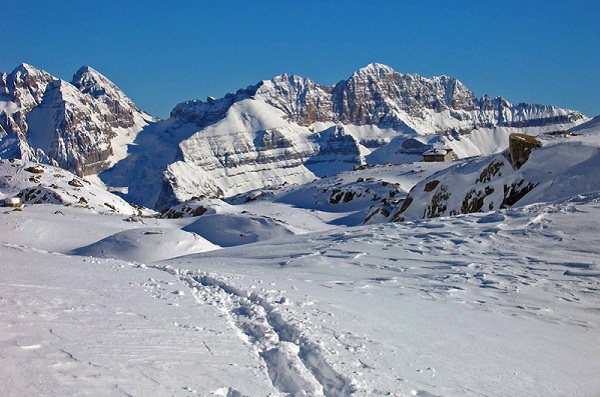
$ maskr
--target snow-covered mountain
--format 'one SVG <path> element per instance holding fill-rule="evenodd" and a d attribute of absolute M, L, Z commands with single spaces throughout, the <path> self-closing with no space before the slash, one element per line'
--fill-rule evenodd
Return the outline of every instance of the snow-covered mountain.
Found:
<path fill-rule="evenodd" d="M 50 163 L 73 172 L 80 176 L 94 174 L 106 169 L 125 156 L 127 149 L 126 145 L 134 140 L 137 133 L 153 118 L 138 109 L 126 95 L 105 77 L 90 67 L 85 66 L 78 70 L 70 83 L 52 76 L 27 64 L 22 64 L 9 74 L 3 73 L 0 77 L 0 158 L 13 157 Z"/>
<path fill-rule="evenodd" d="M 580 113 L 534 105 L 516 105 L 499 119 L 463 135 L 445 130 L 462 125 L 449 112 L 471 117 L 464 125 L 478 125 L 476 115 L 493 117 L 459 83 L 443 78 L 405 77 L 435 87 L 427 96 L 369 96 L 369 82 L 359 95 L 362 111 L 344 99 L 346 110 L 337 112 L 333 92 L 349 82 L 327 88 L 289 75 L 282 81 L 297 82 L 298 91 L 269 82 L 219 99 L 181 104 L 169 120 L 151 121 L 106 80 L 90 69 L 82 69 L 70 84 L 24 65 L 19 72 L 3 76 L 1 152 L 42 161 L 0 158 L 0 203 L 8 206 L 0 210 L 0 396 L 42 395 L 266 396 L 445 396 L 596 395 L 600 389 L 600 313 L 598 309 L 600 266 L 600 117 L 586 122 Z M 405 162 L 439 139 L 461 156 L 487 154 L 448 162 Z M 45 148 L 60 145 L 89 173 L 85 178 L 47 163 L 59 163 Z M 358 72 L 378 90 L 393 85 L 384 67 L 372 65 Z M 134 206 L 89 181 L 97 176 L 122 197 L 165 210 L 159 214 Z M 88 152 L 105 159 L 94 170 Z M 45 135 L 58 119 L 66 129 Z M 428 108 L 441 91 L 451 96 Z M 421 111 L 408 119 L 411 103 Z M 401 164 L 363 164 L 377 161 Z"/>
<path fill-rule="evenodd" d="M 500 96 L 492 100 L 486 95 L 479 99 L 459 81 L 453 77 L 443 76 L 426 78 L 415 74 L 402 74 L 385 65 L 373 63 L 357 71 L 347 80 L 343 80 L 333 86 L 321 86 L 306 78 L 284 74 L 239 91 L 234 95 L 230 94 L 219 100 L 209 98 L 207 102 L 195 100 L 178 104 L 171 114 L 204 127 L 226 117 L 227 111 L 233 104 L 249 98 L 262 101 L 284 112 L 286 119 L 302 126 L 310 126 L 317 122 L 337 122 L 356 126 L 369 125 L 411 130 L 423 135 L 434 133 L 467 133 L 479 127 L 501 126 L 510 127 L 523 127 L 576 122 L 587 119 L 579 112 L 566 110 L 551 106 L 524 104 L 512 105 Z"/>
<path fill-rule="evenodd" d="M 99 176 L 102 183 L 136 204 L 161 209 L 200 197 L 229 197 L 256 189 L 289 184 L 300 184 L 366 164 L 402 163 L 420 160 L 421 153 L 440 140 L 460 158 L 503 151 L 508 145 L 508 136 L 513 132 L 525 132 L 532 135 L 570 128 L 588 120 L 582 113 L 550 106 L 525 104 L 512 105 L 502 98 L 477 97 L 456 79 L 446 76 L 428 78 L 397 72 L 385 65 L 371 64 L 332 86 L 319 85 L 309 79 L 284 74 L 217 99 L 187 101 L 177 105 L 167 120 L 157 121 L 138 109 L 113 83 L 89 67 L 80 68 L 70 84 L 23 63 L 10 74 L 2 74 L 0 84 L 0 158 L 14 157 L 54 164 L 80 175 Z"/>
<path fill-rule="evenodd" d="M 129 182 L 127 197 L 135 202 L 160 209 L 197 197 L 227 197 L 255 189 L 292 183 L 303 183 L 324 175 L 330 175 L 364 164 L 400 163 L 419 160 L 422 153 L 434 142 L 441 140 L 461 157 L 497 152 L 507 148 L 509 134 L 516 131 L 534 134 L 572 127 L 588 120 L 582 113 L 549 106 L 524 104 L 512 105 L 502 98 L 491 99 L 486 96 L 479 99 L 458 80 L 446 76 L 427 78 L 399 73 L 384 65 L 370 64 L 334 86 L 318 85 L 309 79 L 285 74 L 238 91 L 219 99 L 194 100 L 181 103 L 174 108 L 168 121 L 164 122 L 161 145 L 172 159 L 161 156 L 152 149 L 157 143 L 155 139 L 146 138 L 148 150 L 138 146 L 135 157 L 117 165 L 115 172 L 106 174 L 101 178 L 110 186 Z M 148 167 L 162 173 L 162 183 L 149 187 L 147 176 L 114 184 L 114 175 L 135 175 L 136 171 Z"/>
<path fill-rule="evenodd" d="M 121 198 L 63 169 L 49 165 L 15 159 L 4 160 L 0 159 L 0 202 L 15 198 L 19 198 L 22 204 L 55 204 L 73 207 L 84 208 L 102 213 L 115 213 L 133 216 L 142 215 L 153 215 L 151 211 L 136 206 L 126 202 Z"/>

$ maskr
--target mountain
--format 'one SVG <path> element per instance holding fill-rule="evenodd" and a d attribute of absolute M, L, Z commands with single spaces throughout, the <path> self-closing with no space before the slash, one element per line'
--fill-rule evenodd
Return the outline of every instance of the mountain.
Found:
<path fill-rule="evenodd" d="M 276 78 L 219 99 L 185 102 L 166 120 L 150 120 L 99 73 L 83 67 L 70 84 L 23 64 L 19 71 L 3 77 L 1 150 L 38 161 L 0 158 L 0 322 L 0 396 L 44 395 L 261 396 L 486 396 L 597 395 L 600 388 L 600 313 L 598 303 L 600 268 L 600 117 L 587 121 L 580 113 L 536 105 L 509 105 L 503 100 L 474 99 L 465 88 L 447 78 L 405 77 L 432 89 L 426 94 L 396 75 L 386 76 L 387 68 L 373 65 L 356 73 L 366 84 L 361 90 L 347 81 L 328 88 L 297 77 Z M 459 157 L 486 154 L 447 162 L 409 162 L 433 144 L 451 146 Z M 88 175 L 82 177 L 55 166 L 60 160 Z M 121 198 L 165 209 L 159 214 L 126 202 Z M 93 184 L 102 181 L 121 197 Z M 474 125 L 472 132 L 448 129 Z M 491 125 L 476 124 L 489 116 Z"/>
<path fill-rule="evenodd" d="M 284 74 L 215 99 L 185 101 L 174 107 L 168 120 L 156 120 L 137 108 L 127 96 L 105 77 L 90 67 L 82 67 L 69 83 L 24 63 L 9 74 L 2 74 L 0 82 L 0 158 L 14 157 L 53 164 L 89 178 L 99 177 L 99 181 L 131 202 L 161 210 L 197 197 L 229 197 L 257 189 L 304 183 L 366 164 L 403 163 L 420 160 L 422 153 L 438 142 L 452 148 L 458 158 L 502 152 L 508 145 L 508 136 L 515 131 L 533 135 L 571 128 L 588 120 L 582 113 L 550 106 L 526 104 L 512 105 L 502 98 L 478 98 L 457 79 L 445 76 L 427 78 L 416 75 L 399 73 L 387 66 L 373 63 L 332 86 L 319 85 L 307 78 Z"/>
<path fill-rule="evenodd" d="M 286 119 L 301 126 L 310 126 L 316 122 L 336 122 L 357 126 L 370 125 L 410 130 L 421 134 L 454 133 L 467 133 L 479 127 L 501 126 L 518 128 L 563 123 L 572 123 L 587 119 L 581 113 L 550 106 L 524 104 L 512 105 L 500 97 L 491 100 L 486 94 L 480 100 L 458 80 L 447 76 L 426 78 L 418 75 L 398 73 L 388 66 L 374 63 L 353 73 L 351 77 L 332 86 L 318 85 L 309 79 L 285 74 L 239 91 L 234 95 L 230 94 L 219 100 L 210 99 L 206 102 L 195 100 L 182 103 L 176 106 L 171 115 L 204 127 L 226 117 L 227 110 L 235 103 L 250 98 L 263 101 L 271 106 L 284 112 Z"/>
<path fill-rule="evenodd" d="M 441 141 L 453 150 L 459 158 L 502 151 L 508 146 L 508 136 L 513 132 L 539 133 L 570 128 L 587 120 L 582 113 L 549 106 L 525 104 L 512 105 L 502 98 L 489 99 L 486 95 L 479 99 L 458 80 L 446 76 L 426 78 L 417 75 L 401 74 L 384 65 L 370 64 L 334 86 L 318 85 L 309 79 L 285 74 L 227 95 L 221 99 L 193 100 L 178 104 L 171 113 L 170 130 L 187 130 L 189 135 L 176 144 L 176 159 L 167 165 L 156 202 L 144 204 L 162 208 L 196 197 L 226 197 L 257 188 L 288 183 L 300 183 L 368 163 L 399 163 L 421 160 L 421 154 L 434 142 Z M 134 185 L 130 199 L 137 201 L 148 197 L 147 190 L 136 196 Z"/>
<path fill-rule="evenodd" d="M 83 67 L 76 72 L 71 83 L 59 79 L 29 65 L 23 63 L 10 74 L 4 73 L 0 76 L 0 157 L 5 158 L 13 157 L 50 163 L 73 172 L 80 176 L 96 174 L 109 167 L 126 155 L 126 146 L 152 117 L 138 109 L 128 97 L 105 77 L 90 67 Z"/>
<path fill-rule="evenodd" d="M 18 198 L 22 204 L 52 204 L 91 210 L 97 213 L 113 213 L 132 216 L 153 216 L 152 211 L 134 206 L 126 202 L 121 198 L 63 169 L 49 165 L 15 159 L 4 160 L 0 158 L 0 197 L 3 201 Z"/>

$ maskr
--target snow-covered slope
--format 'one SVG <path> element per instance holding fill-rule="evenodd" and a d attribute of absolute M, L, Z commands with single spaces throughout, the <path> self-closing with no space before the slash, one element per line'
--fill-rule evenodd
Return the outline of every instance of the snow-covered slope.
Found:
<path fill-rule="evenodd" d="M 14 159 L 6 160 L 0 159 L 0 200 L 6 200 L 18 196 L 24 204 L 56 204 L 86 208 L 98 212 L 113 212 L 129 215 L 151 215 L 152 211 L 129 204 L 119 197 L 108 192 L 104 189 L 93 185 L 89 182 L 63 169 L 48 165 Z"/>
<path fill-rule="evenodd" d="M 176 256 L 189 248 L 191 233 L 178 234 L 178 221 L 147 219 L 147 225 L 123 221 L 122 216 L 97 214 L 77 208 L 47 205 L 25 206 L 22 211 L 0 211 L 0 327 L 0 396 L 43 395 L 266 396 L 537 396 L 596 395 L 600 389 L 598 278 L 600 198 L 595 194 L 548 205 L 533 205 L 488 213 L 350 228 L 294 236 L 155 262 L 165 256 L 165 243 Z M 72 251 L 84 246 L 109 249 L 86 253 L 102 256 L 73 256 Z M 124 260 L 115 259 L 121 248 Z M 183 236 L 184 246 L 176 252 Z"/>
<path fill-rule="evenodd" d="M 72 83 L 58 79 L 29 65 L 23 64 L 9 74 L 3 73 L 0 78 L 0 158 L 14 157 L 53 164 L 69 170 L 81 176 L 98 173 L 125 157 L 128 143 L 132 142 L 139 131 L 153 118 L 141 111 L 112 82 L 90 67 L 82 67 L 74 76 Z"/>
<path fill-rule="evenodd" d="M 461 162 L 426 179 L 415 185 L 406 200 L 396 207 L 390 219 L 397 220 L 428 218 L 475 212 L 483 212 L 516 205 L 521 206 L 541 202 L 552 202 L 558 200 L 563 200 L 578 194 L 588 194 L 600 191 L 600 129 L 596 118 L 571 132 L 565 131 L 561 134 L 539 135 L 538 139 L 542 147 L 533 149 L 527 161 L 518 169 L 509 152 Z"/>

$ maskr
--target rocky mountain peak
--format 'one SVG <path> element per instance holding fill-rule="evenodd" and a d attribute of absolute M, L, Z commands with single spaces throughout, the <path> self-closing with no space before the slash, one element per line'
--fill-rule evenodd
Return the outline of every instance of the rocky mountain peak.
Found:
<path fill-rule="evenodd" d="M 57 79 L 48 73 L 38 69 L 26 63 L 22 63 L 9 74 L 3 73 L 0 77 L 0 96 L 7 97 L 8 100 L 20 106 L 21 110 L 26 112 L 41 103 L 47 84 Z"/>
<path fill-rule="evenodd" d="M 88 66 L 83 66 L 75 73 L 72 80 L 72 84 L 78 88 L 81 92 L 88 93 L 95 97 L 105 94 L 106 86 L 112 83 L 102 75 L 92 68 Z"/>
<path fill-rule="evenodd" d="M 129 107 L 135 107 L 132 101 L 110 80 L 94 69 L 88 66 L 82 66 L 74 75 L 71 84 L 73 85 L 83 93 L 89 94 L 96 99 L 100 99 L 106 97 L 103 102 L 112 101 L 119 101 L 125 104 Z"/>
<path fill-rule="evenodd" d="M 0 80 L 0 95 L 6 98 L 0 112 L 0 157 L 17 157 L 55 164 L 81 175 L 98 173 L 126 154 L 125 144 L 131 141 L 151 117 L 138 109 L 133 103 L 115 84 L 89 66 L 81 67 L 74 76 L 72 83 L 57 78 L 28 64 L 22 64 L 9 74 L 2 74 Z"/>
<path fill-rule="evenodd" d="M 316 122 L 338 122 L 355 125 L 372 125 L 390 128 L 398 128 L 421 133 L 466 133 L 476 128 L 507 124 L 519 126 L 578 121 L 586 119 L 581 113 L 535 105 L 531 105 L 525 113 L 519 105 L 513 106 L 501 97 L 491 100 L 486 95 L 480 100 L 458 79 L 448 76 L 425 77 L 415 74 L 402 74 L 384 64 L 372 63 L 353 73 L 347 80 L 343 80 L 333 86 L 320 85 L 307 78 L 286 74 L 280 75 L 219 99 L 213 99 L 206 103 L 199 101 L 189 101 L 177 106 L 170 115 L 201 126 L 207 126 L 224 118 L 230 106 L 237 102 L 250 98 L 260 100 L 285 113 L 287 120 L 303 126 L 309 126 Z"/>
<path fill-rule="evenodd" d="M 386 65 L 378 63 L 371 63 L 366 66 L 360 69 L 353 73 L 350 79 L 359 77 L 368 76 L 376 78 L 380 78 L 398 73 L 390 67 Z"/>

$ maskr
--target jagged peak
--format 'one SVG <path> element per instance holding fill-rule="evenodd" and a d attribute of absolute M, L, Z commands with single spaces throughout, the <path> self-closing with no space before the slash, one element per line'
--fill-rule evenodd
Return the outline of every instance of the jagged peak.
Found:
<path fill-rule="evenodd" d="M 87 73 L 97 74 L 101 74 L 99 72 L 90 66 L 86 65 L 82 66 L 81 66 L 75 74 L 76 75 Z"/>
<path fill-rule="evenodd" d="M 16 67 L 11 73 L 13 80 L 22 79 L 28 76 L 42 76 L 46 77 L 46 80 L 57 79 L 52 76 L 47 72 L 43 70 L 37 68 L 29 64 L 25 63 L 22 63 Z"/>
<path fill-rule="evenodd" d="M 104 80 L 108 81 L 108 79 L 96 70 L 89 66 L 85 65 L 85 66 L 80 67 L 77 71 L 73 76 L 72 83 L 75 85 L 76 82 L 84 80 L 84 79 L 92 81 Z"/>
<path fill-rule="evenodd" d="M 13 74 L 17 73 L 21 72 L 19 73 L 25 74 L 23 73 L 32 74 L 36 74 L 43 71 L 36 68 L 29 64 L 26 63 L 22 63 L 16 67 L 13 71 Z"/>
<path fill-rule="evenodd" d="M 110 80 L 94 69 L 89 66 L 82 66 L 74 75 L 71 83 L 81 91 L 85 93 L 89 93 L 94 96 L 104 95 L 107 89 L 121 91 Z"/>
<path fill-rule="evenodd" d="M 270 88 L 274 86 L 292 86 L 296 87 L 301 86 L 308 86 L 316 84 L 309 78 L 299 76 L 293 74 L 283 73 L 283 74 L 276 76 L 270 80 L 263 80 L 258 84 L 262 87 L 266 87 Z"/>
<path fill-rule="evenodd" d="M 356 71 L 353 75 L 362 75 L 362 74 L 382 76 L 383 75 L 388 75 L 398 73 L 393 69 L 385 64 L 375 63 L 375 62 L 369 64 L 362 68 Z"/>
<path fill-rule="evenodd" d="M 89 66 L 82 66 L 74 75 L 71 84 L 83 93 L 88 94 L 97 99 L 101 97 L 106 97 L 112 100 L 125 101 L 130 107 L 136 107 L 133 103 L 120 88 L 117 87 L 114 83 L 101 73 Z"/>

